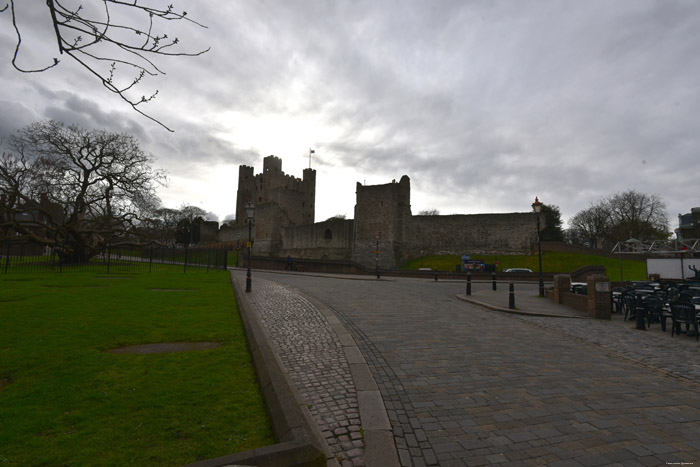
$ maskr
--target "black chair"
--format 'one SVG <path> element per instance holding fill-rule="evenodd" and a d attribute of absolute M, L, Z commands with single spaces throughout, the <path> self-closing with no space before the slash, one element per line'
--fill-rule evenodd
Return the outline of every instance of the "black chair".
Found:
<path fill-rule="evenodd" d="M 678 301 L 671 304 L 672 322 L 672 335 L 681 333 L 681 326 L 685 325 L 687 335 L 691 326 L 692 326 L 695 333 L 696 341 L 698 340 L 698 322 L 697 313 L 693 304 L 688 302 Z"/>
<path fill-rule="evenodd" d="M 646 309 L 647 327 L 649 327 L 653 323 L 661 323 L 664 310 L 665 302 L 663 298 L 659 296 L 655 295 L 650 295 L 645 298 L 644 303 L 645 311 Z"/>
<path fill-rule="evenodd" d="M 624 313 L 624 319 L 625 321 L 629 319 L 631 320 L 636 319 L 636 308 L 637 296 L 633 290 L 626 290 L 621 296 Z"/>
<path fill-rule="evenodd" d="M 674 287 L 669 287 L 665 289 L 665 295 L 666 299 L 668 302 L 675 301 L 678 291 L 677 287 L 673 286 Z"/>
<path fill-rule="evenodd" d="M 612 298 L 611 302 L 612 308 L 611 312 L 618 313 L 622 314 L 623 311 L 622 294 L 626 289 L 623 287 L 617 286 L 612 288 Z"/>

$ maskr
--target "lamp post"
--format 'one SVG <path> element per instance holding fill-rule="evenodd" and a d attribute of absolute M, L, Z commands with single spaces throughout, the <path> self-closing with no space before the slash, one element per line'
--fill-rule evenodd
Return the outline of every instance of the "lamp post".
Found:
<path fill-rule="evenodd" d="M 249 228 L 248 251 L 248 262 L 246 282 L 246 292 L 251 292 L 252 288 L 251 267 L 251 260 L 252 238 L 252 226 L 254 219 L 254 212 L 255 208 L 253 204 L 249 201 L 245 207 L 246 215 Z"/>
<path fill-rule="evenodd" d="M 236 249 L 236 268 L 240 267 L 239 266 L 240 247 L 240 237 L 241 235 L 239 231 L 238 234 Z"/>
<path fill-rule="evenodd" d="M 533 211 L 535 212 L 537 221 L 537 228 L 538 248 L 539 270 L 539 296 L 544 298 L 544 285 L 542 271 L 542 261 L 541 238 L 540 223 L 540 219 L 539 215 L 541 211 L 543 203 L 539 202 L 538 198 L 536 197 L 535 201 L 532 205 Z"/>
<path fill-rule="evenodd" d="M 381 232 L 377 232 L 375 233 L 376 245 L 376 251 L 375 249 L 376 257 L 376 275 L 377 279 L 380 279 L 379 257 L 379 239 L 381 235 Z"/>

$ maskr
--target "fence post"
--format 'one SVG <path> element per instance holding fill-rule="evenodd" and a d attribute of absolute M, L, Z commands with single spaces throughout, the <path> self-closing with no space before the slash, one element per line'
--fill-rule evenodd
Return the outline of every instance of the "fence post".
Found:
<path fill-rule="evenodd" d="M 107 274 L 109 274 L 110 273 L 111 259 L 112 250 L 111 243 L 108 245 L 107 258 Z"/>
<path fill-rule="evenodd" d="M 7 243 L 6 261 L 5 264 L 5 273 L 8 273 L 9 267 L 10 258 L 11 250 L 11 244 L 9 240 Z"/>
<path fill-rule="evenodd" d="M 225 270 L 227 269 L 228 257 L 228 250 L 224 250 L 223 253 L 223 269 Z"/>
<path fill-rule="evenodd" d="M 149 275 L 152 271 L 153 255 L 153 243 L 152 241 L 150 245 L 149 260 Z"/>
<path fill-rule="evenodd" d="M 188 260 L 188 246 L 189 245 L 185 244 L 185 253 L 184 264 L 183 273 L 186 273 L 187 264 Z"/>
<path fill-rule="evenodd" d="M 497 290 L 496 273 L 492 273 L 492 290 L 495 291 Z"/>

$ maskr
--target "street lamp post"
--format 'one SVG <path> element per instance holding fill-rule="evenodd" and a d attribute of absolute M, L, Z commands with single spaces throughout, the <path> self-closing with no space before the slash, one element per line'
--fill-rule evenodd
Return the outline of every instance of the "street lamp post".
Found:
<path fill-rule="evenodd" d="M 240 247 L 240 237 L 241 235 L 239 231 L 238 233 L 237 243 L 236 250 L 236 268 L 240 267 L 239 266 Z"/>
<path fill-rule="evenodd" d="M 379 239 L 381 235 L 381 232 L 377 232 L 375 233 L 376 245 L 376 251 L 375 249 L 376 255 L 376 275 L 377 279 L 380 279 L 379 257 Z"/>
<path fill-rule="evenodd" d="M 541 240 L 540 219 L 539 215 L 541 211 L 543 203 L 539 202 L 538 198 L 536 197 L 535 201 L 532 205 L 533 210 L 536 214 L 537 226 L 538 249 L 539 269 L 539 297 L 545 297 L 544 289 L 544 285 L 542 269 L 542 259 Z"/>
<path fill-rule="evenodd" d="M 251 261 L 252 239 L 252 226 L 254 219 L 254 212 L 255 208 L 252 202 L 248 202 L 245 207 L 246 215 L 249 228 L 248 251 L 248 262 L 246 282 L 246 292 L 251 292 L 252 288 L 251 267 Z"/>

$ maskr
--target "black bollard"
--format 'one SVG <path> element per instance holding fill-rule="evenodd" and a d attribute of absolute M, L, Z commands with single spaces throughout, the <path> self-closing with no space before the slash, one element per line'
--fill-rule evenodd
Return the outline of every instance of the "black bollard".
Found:
<path fill-rule="evenodd" d="M 435 268 L 434 273 L 434 280 L 437 281 L 438 281 L 438 268 Z"/>
<path fill-rule="evenodd" d="M 511 309 L 515 309 L 515 301 L 514 284 L 512 280 L 509 284 L 509 308 Z"/>
<path fill-rule="evenodd" d="M 492 290 L 495 291 L 497 290 L 496 275 L 495 271 L 493 274 L 492 272 Z"/>
<path fill-rule="evenodd" d="M 467 272 L 467 278 L 466 291 L 466 295 L 469 296 L 471 295 L 471 273 L 469 272 Z"/>
<path fill-rule="evenodd" d="M 636 295 L 636 329 L 641 330 L 647 330 L 644 322 L 646 313 L 646 310 L 644 306 L 643 299 L 642 295 Z"/>

